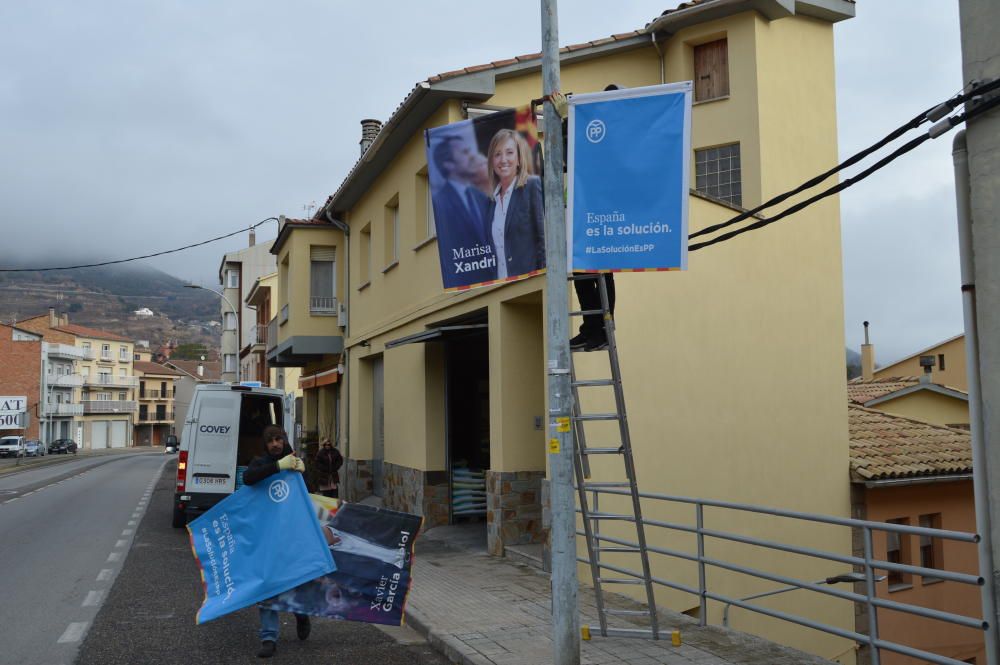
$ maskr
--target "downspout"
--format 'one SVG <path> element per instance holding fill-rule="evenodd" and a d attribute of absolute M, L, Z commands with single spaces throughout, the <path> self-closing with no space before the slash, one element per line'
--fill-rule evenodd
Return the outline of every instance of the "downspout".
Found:
<path fill-rule="evenodd" d="M 654 29 L 651 33 L 651 42 L 658 55 L 660 74 L 660 83 L 665 84 L 665 66 L 663 54 L 656 39 L 656 33 Z"/>
<path fill-rule="evenodd" d="M 992 556 L 989 484 L 983 426 L 980 367 L 975 290 L 975 278 L 971 214 L 970 209 L 970 190 L 966 130 L 962 129 L 953 140 L 953 150 L 960 260 L 967 366 L 973 472 L 974 498 L 977 532 L 982 537 L 977 546 L 980 575 L 984 581 L 981 591 L 982 611 L 988 627 L 985 633 L 986 654 L 996 654 L 998 647 L 993 573 L 994 563 Z"/>
<path fill-rule="evenodd" d="M 344 297 L 347 314 L 347 322 L 344 333 L 344 339 L 350 339 L 350 327 L 352 318 L 350 304 L 350 229 L 348 224 L 331 216 L 329 205 L 324 208 L 324 215 L 328 221 L 343 233 L 345 238 L 345 262 Z M 347 387 L 345 376 L 349 368 L 349 349 L 345 343 L 343 354 L 343 361 L 344 371 L 339 378 L 343 386 L 344 417 L 343 421 L 344 435 L 344 448 L 341 453 L 345 459 L 350 457 L 350 442 L 349 429 L 350 407 L 350 391 Z"/>

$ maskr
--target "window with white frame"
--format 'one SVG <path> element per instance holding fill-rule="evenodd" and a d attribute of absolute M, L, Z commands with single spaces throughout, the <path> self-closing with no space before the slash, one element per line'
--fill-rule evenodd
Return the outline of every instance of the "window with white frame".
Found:
<path fill-rule="evenodd" d="M 111 344 L 102 344 L 101 357 L 104 359 L 111 359 Z"/>
<path fill-rule="evenodd" d="M 119 377 L 122 378 L 126 378 L 127 374 L 127 369 L 125 368 L 119 368 Z"/>
<path fill-rule="evenodd" d="M 239 270 L 235 269 L 228 269 L 226 272 L 226 288 L 233 289 L 239 288 L 240 274 Z"/>
<path fill-rule="evenodd" d="M 129 359 L 129 355 L 127 346 L 119 346 L 119 360 L 126 363 Z"/>
<path fill-rule="evenodd" d="M 223 316 L 224 330 L 230 331 L 231 330 L 236 330 L 237 326 L 237 318 L 235 312 L 225 312 Z"/>
<path fill-rule="evenodd" d="M 337 303 L 336 296 L 336 248 L 328 246 L 310 246 L 310 313 L 315 314 L 336 314 Z"/>
<path fill-rule="evenodd" d="M 237 368 L 236 355 L 234 354 L 224 354 L 224 371 L 227 373 L 235 373 Z"/>
<path fill-rule="evenodd" d="M 118 400 L 121 401 L 126 401 L 127 399 L 127 393 L 125 392 L 119 392 L 118 395 Z"/>
<path fill-rule="evenodd" d="M 742 193 L 740 143 L 726 145 L 712 148 L 695 150 L 696 190 L 704 194 L 727 202 L 737 206 L 742 206 Z"/>

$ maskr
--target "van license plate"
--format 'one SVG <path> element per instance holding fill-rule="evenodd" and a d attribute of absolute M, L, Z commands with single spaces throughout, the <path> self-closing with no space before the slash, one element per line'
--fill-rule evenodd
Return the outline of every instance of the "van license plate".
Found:
<path fill-rule="evenodd" d="M 194 480 L 196 485 L 225 485 L 228 479 L 224 478 L 208 477 L 195 477 Z"/>

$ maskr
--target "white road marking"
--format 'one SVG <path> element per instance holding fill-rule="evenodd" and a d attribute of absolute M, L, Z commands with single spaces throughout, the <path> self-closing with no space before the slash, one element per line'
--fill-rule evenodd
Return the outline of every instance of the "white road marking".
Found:
<path fill-rule="evenodd" d="M 16 498 L 9 499 L 5 501 L 4 500 L 4 504 L 10 503 L 18 500 L 18 497 L 14 497 Z"/>
<path fill-rule="evenodd" d="M 35 493 L 35 491 L 31 491 L 24 494 L 21 496 L 24 497 L 29 496 Z"/>
<path fill-rule="evenodd" d="M 100 582 L 109 581 L 113 574 L 113 569 L 102 569 L 99 573 L 96 579 Z"/>
<path fill-rule="evenodd" d="M 113 552 L 108 555 L 107 562 L 116 562 L 121 561 L 123 555 L 119 552 Z"/>
<path fill-rule="evenodd" d="M 116 542 L 115 547 L 116 549 L 125 547 L 128 543 L 129 542 L 125 539 L 121 539 Z"/>
<path fill-rule="evenodd" d="M 69 624 L 69 625 L 62 635 L 57 641 L 57 643 L 68 643 L 79 642 L 82 638 L 88 626 L 88 622 L 74 622 Z"/>
<path fill-rule="evenodd" d="M 132 534 L 134 530 L 130 529 L 125 529 L 122 531 L 122 535 L 124 536 L 128 536 Z"/>
<path fill-rule="evenodd" d="M 89 591 L 82 604 L 83 607 L 90 607 L 97 606 L 100 602 L 104 594 L 104 590 L 93 590 Z"/>
<path fill-rule="evenodd" d="M 134 526 L 137 524 L 136 520 L 132 519 L 134 520 L 129 520 L 127 524 L 130 526 Z"/>

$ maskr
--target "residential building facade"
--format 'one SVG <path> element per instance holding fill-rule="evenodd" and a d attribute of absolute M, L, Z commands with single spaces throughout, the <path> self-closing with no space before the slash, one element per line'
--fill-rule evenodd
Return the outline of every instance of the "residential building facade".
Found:
<path fill-rule="evenodd" d="M 269 251 L 271 242 L 256 244 L 255 232 L 250 230 L 249 247 L 225 254 L 219 268 L 219 278 L 224 298 L 219 300 L 222 325 L 221 346 L 222 378 L 223 382 L 235 382 L 239 373 L 241 351 L 244 341 L 249 339 L 256 324 L 256 313 L 246 305 L 245 299 L 259 277 L 275 272 L 275 262 Z"/>
<path fill-rule="evenodd" d="M 134 366 L 135 375 L 138 380 L 137 409 L 135 416 L 135 425 L 134 438 L 136 445 L 163 446 L 168 434 L 176 434 L 175 419 L 175 407 L 176 383 L 182 376 L 182 372 L 148 361 L 135 360 Z"/>
<path fill-rule="evenodd" d="M 271 367 L 302 367 L 304 430 L 335 433 L 346 459 L 341 494 L 351 501 L 376 493 L 388 507 L 423 514 L 426 526 L 471 521 L 452 510 L 453 476 L 462 468 L 485 474 L 488 508 L 479 524 L 494 555 L 521 544 L 545 542 L 547 505 L 545 277 L 457 293 L 443 293 L 422 131 L 499 108 L 519 107 L 542 94 L 538 54 L 448 72 L 418 84 L 384 125 L 363 142 L 364 156 L 312 220 L 285 220 L 273 245 L 279 276 L 265 358 Z M 818 471 L 842 467 L 848 456 L 847 414 L 843 396 L 843 310 L 838 199 L 833 196 L 781 224 L 693 254 L 686 273 L 617 274 L 616 334 L 641 489 L 845 516 L 850 510 L 849 490 L 841 476 Z M 688 80 L 697 81 L 692 123 L 690 231 L 697 231 L 757 205 L 837 163 L 832 23 L 853 16 L 853 2 L 736 2 L 684 4 L 638 31 L 562 49 L 562 89 L 576 93 Z M 850 537 L 817 525 L 782 523 L 722 513 L 712 516 L 712 527 L 780 541 L 790 536 L 820 550 L 850 553 Z M 851 642 L 745 612 L 736 627 L 844 663 L 855 662 Z M 830 576 L 830 566 L 726 542 L 712 542 L 714 556 L 808 580 Z M 774 596 L 769 607 L 853 630 L 853 608 L 802 595 Z M 768 589 L 762 581 L 713 569 L 710 585 L 733 598 Z M 696 587 L 697 568 L 659 557 L 652 573 Z M 576 355 L 578 376 L 607 376 L 606 355 Z M 651 544 L 690 551 L 689 539 L 658 530 L 646 532 Z M 653 506 L 644 513 L 653 519 L 692 523 L 691 512 Z M 594 391 L 583 404 L 585 412 L 613 411 L 613 395 Z M 698 598 L 664 593 L 660 602 L 680 611 L 697 611 Z M 338 317 L 317 308 L 329 285 L 338 304 Z M 617 459 L 593 466 L 607 478 L 621 465 Z M 709 620 L 719 624 L 723 607 L 710 601 Z M 601 508 L 627 510 L 612 499 Z"/>
<path fill-rule="evenodd" d="M 41 380 L 42 336 L 27 329 L 4 324 L 0 324 L 0 394 L 6 397 L 25 397 L 25 413 L 20 421 L 0 428 L 0 436 L 23 436 L 28 439 L 36 439 L 41 437 L 39 422 L 45 412 L 40 399 L 41 393 Z"/>
<path fill-rule="evenodd" d="M 960 334 L 872 371 L 873 378 L 881 378 L 903 376 L 919 376 L 925 373 L 921 364 L 921 358 L 933 359 L 930 376 L 932 382 L 964 391 L 968 390 L 965 338 L 964 334 Z"/>
<path fill-rule="evenodd" d="M 182 432 L 183 428 L 196 386 L 203 383 L 217 383 L 221 381 L 221 365 L 219 361 L 168 360 L 163 363 L 166 368 L 181 373 L 175 382 L 176 390 L 174 394 L 174 413 L 175 427 L 178 432 Z"/>

